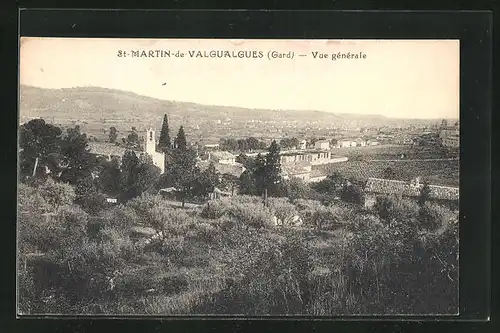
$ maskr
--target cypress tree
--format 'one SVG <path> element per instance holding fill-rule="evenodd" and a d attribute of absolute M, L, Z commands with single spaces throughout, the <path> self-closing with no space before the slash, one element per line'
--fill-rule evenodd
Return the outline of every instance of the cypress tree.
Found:
<path fill-rule="evenodd" d="M 270 194 L 275 194 L 276 191 L 281 180 L 281 174 L 280 153 L 280 149 L 278 145 L 274 139 L 269 147 L 268 152 L 265 159 L 266 163 L 264 180 L 265 178 L 265 186 L 270 192 Z"/>
<path fill-rule="evenodd" d="M 169 132 L 168 116 L 165 113 L 159 139 L 158 146 L 159 149 L 164 152 L 169 148 L 171 147 L 171 140 Z"/>
<path fill-rule="evenodd" d="M 176 144 L 177 148 L 181 150 L 185 150 L 187 146 L 187 143 L 185 133 L 183 127 L 184 126 L 180 126 L 177 136 L 176 140 Z"/>

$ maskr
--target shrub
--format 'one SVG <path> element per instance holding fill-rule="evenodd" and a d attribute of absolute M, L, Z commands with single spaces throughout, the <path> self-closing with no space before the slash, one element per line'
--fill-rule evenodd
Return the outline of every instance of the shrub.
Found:
<path fill-rule="evenodd" d="M 51 211 L 53 208 L 36 188 L 20 183 L 18 189 L 18 205 L 19 209 L 22 214 L 26 213 L 39 214 L 45 213 Z"/>
<path fill-rule="evenodd" d="M 343 188 L 341 192 L 341 197 L 344 201 L 358 204 L 362 204 L 364 200 L 364 195 L 363 191 L 360 186 L 354 185 L 348 185 Z"/>
<path fill-rule="evenodd" d="M 439 229 L 444 228 L 448 222 L 452 220 L 452 212 L 444 207 L 439 205 L 427 202 L 423 204 L 419 211 L 418 215 L 418 219 L 422 228 L 431 231 L 435 231 Z"/>
<path fill-rule="evenodd" d="M 298 216 L 298 212 L 295 206 L 283 198 L 269 198 L 268 202 L 269 208 L 274 215 L 277 219 L 279 224 L 284 226 L 288 226 L 296 224 L 300 224 L 300 221 L 294 219 Z"/>
<path fill-rule="evenodd" d="M 107 221 L 110 226 L 117 228 L 129 229 L 131 226 L 135 225 L 140 224 L 141 220 L 140 215 L 132 207 L 120 205 L 113 208 L 109 210 L 103 212 L 102 217 Z"/>
<path fill-rule="evenodd" d="M 189 285 L 188 281 L 185 275 L 183 274 L 178 274 L 174 275 L 170 275 L 163 277 L 162 281 L 163 291 L 165 293 L 168 295 L 176 294 L 181 292 L 187 290 Z"/>
<path fill-rule="evenodd" d="M 202 210 L 201 215 L 202 217 L 212 219 L 218 219 L 220 218 L 228 212 L 230 205 L 230 203 L 226 200 L 209 200 L 205 205 Z"/>
<path fill-rule="evenodd" d="M 340 219 L 341 217 L 341 208 L 335 206 L 331 207 L 320 206 L 320 208 L 313 211 L 307 219 L 308 224 L 319 230 L 331 230 L 337 227 L 340 223 L 344 222 Z"/>
<path fill-rule="evenodd" d="M 305 199 L 310 199 L 314 196 L 314 192 L 308 184 L 301 180 L 296 178 L 291 178 L 286 184 L 286 189 L 287 195 L 290 200 Z"/>
<path fill-rule="evenodd" d="M 264 228 L 269 227 L 273 225 L 273 217 L 269 210 L 261 205 L 259 205 L 248 203 L 242 203 L 230 206 L 229 215 L 238 221 L 240 225 L 249 226 L 255 228 Z"/>
<path fill-rule="evenodd" d="M 72 204 L 76 196 L 74 188 L 70 184 L 56 182 L 50 178 L 48 180 L 37 188 L 40 194 L 54 210 L 62 206 L 68 205 Z"/>
<path fill-rule="evenodd" d="M 97 192 L 92 192 L 82 196 L 77 199 L 77 203 L 81 206 L 83 210 L 92 215 L 96 215 L 105 209 L 106 205 L 106 197 L 104 194 Z"/>

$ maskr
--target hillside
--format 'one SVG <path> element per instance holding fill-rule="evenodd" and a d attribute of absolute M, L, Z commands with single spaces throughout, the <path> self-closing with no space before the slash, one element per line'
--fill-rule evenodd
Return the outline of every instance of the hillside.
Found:
<path fill-rule="evenodd" d="M 410 122 L 415 124 L 416 120 L 409 120 L 393 119 L 378 115 L 361 115 L 301 110 L 279 110 L 249 109 L 237 107 L 205 105 L 186 102 L 170 101 L 152 98 L 125 91 L 95 87 L 85 87 L 58 89 L 46 89 L 27 86 L 21 86 L 20 93 L 20 111 L 21 121 L 25 121 L 35 118 L 43 118 L 50 122 L 63 125 L 79 123 L 89 132 L 98 133 L 111 126 L 117 127 L 119 131 L 128 131 L 132 125 L 140 129 L 150 126 L 160 128 L 163 115 L 167 112 L 172 127 L 176 128 L 182 124 L 188 131 L 193 133 L 201 128 L 232 135 L 246 135 L 248 131 L 254 131 L 273 132 L 272 128 L 283 128 L 283 124 L 290 129 L 301 129 L 319 127 L 327 128 L 335 126 L 339 127 L 347 125 L 363 126 L 385 126 L 393 124 L 404 124 Z M 262 122 L 252 128 L 246 124 L 253 120 Z M 201 137 L 205 133 L 198 133 Z"/>

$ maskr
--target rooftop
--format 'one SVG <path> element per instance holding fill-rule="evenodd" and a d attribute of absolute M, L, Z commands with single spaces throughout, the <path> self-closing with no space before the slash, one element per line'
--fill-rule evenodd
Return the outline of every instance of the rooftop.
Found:
<path fill-rule="evenodd" d="M 216 151 L 218 152 L 214 152 L 210 153 L 210 156 L 219 159 L 235 159 L 236 156 L 226 151 Z"/>
<path fill-rule="evenodd" d="M 109 156 L 107 155 L 116 156 L 123 156 L 125 152 L 127 149 L 116 145 L 112 143 L 102 142 L 89 142 L 88 146 L 90 150 L 88 151 L 92 154 L 99 155 L 104 155 Z"/>
<path fill-rule="evenodd" d="M 221 174 L 229 174 L 238 177 L 240 177 L 244 170 L 244 168 L 241 164 L 237 163 L 233 165 L 222 164 L 218 163 L 213 163 L 215 167 L 216 170 Z M 207 169 L 211 162 L 207 161 L 201 161 L 197 164 L 201 171 Z"/>

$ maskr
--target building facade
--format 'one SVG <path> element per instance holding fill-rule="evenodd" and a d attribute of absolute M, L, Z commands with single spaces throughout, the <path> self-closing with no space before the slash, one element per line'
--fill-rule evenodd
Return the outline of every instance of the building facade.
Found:
<path fill-rule="evenodd" d="M 327 150 L 330 149 L 330 145 L 329 141 L 325 140 L 320 140 L 316 142 L 315 143 L 315 149 Z"/>
<path fill-rule="evenodd" d="M 161 170 L 162 175 L 165 171 L 165 154 L 161 152 L 156 152 L 156 143 L 155 132 L 151 127 L 146 131 L 146 135 L 144 145 L 144 152 L 152 158 L 153 164 Z"/>

